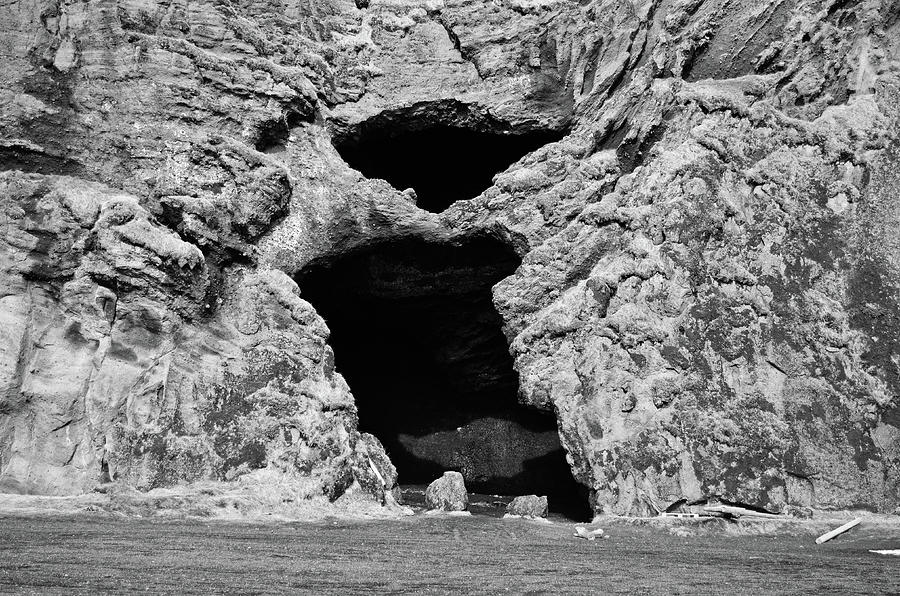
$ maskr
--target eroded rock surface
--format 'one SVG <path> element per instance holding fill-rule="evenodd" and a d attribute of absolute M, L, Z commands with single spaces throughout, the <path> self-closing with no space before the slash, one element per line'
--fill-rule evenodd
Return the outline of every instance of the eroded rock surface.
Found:
<path fill-rule="evenodd" d="M 451 511 L 465 511 L 468 507 L 468 494 L 462 474 L 454 471 L 447 471 L 439 478 L 430 483 L 425 492 L 425 503 L 428 510 Z"/>
<path fill-rule="evenodd" d="M 535 518 L 547 517 L 548 513 L 548 500 L 546 496 L 528 495 L 517 497 L 511 501 L 507 507 L 507 512 L 509 515 Z"/>
<path fill-rule="evenodd" d="M 897 509 L 900 497 L 900 213 L 898 205 L 900 7 L 890 1 L 504 0 L 308 0 L 212 2 L 13 0 L 0 16 L 0 243 L 0 490 L 69 495 L 110 480 L 143 488 L 262 475 L 296 483 L 299 493 L 336 499 L 353 485 L 381 500 L 398 474 L 376 438 L 361 432 L 353 397 L 328 342 L 328 327 L 293 281 L 308 267 L 403 238 L 455 246 L 485 235 L 514 249 L 523 264 L 492 291 L 518 373 L 520 403 L 554 413 L 575 478 L 590 489 L 595 512 L 643 513 L 681 498 L 718 497 L 781 511 L 791 507 Z M 398 127 L 408 131 L 437 126 L 510 135 L 559 137 L 500 172 L 480 195 L 435 214 L 416 205 L 416 193 L 351 170 L 332 143 Z"/>

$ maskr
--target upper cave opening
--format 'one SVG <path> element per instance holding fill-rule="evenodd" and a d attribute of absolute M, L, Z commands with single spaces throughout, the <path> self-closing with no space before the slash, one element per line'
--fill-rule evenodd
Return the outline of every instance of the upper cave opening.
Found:
<path fill-rule="evenodd" d="M 375 118 L 358 126 L 350 133 L 337 137 L 334 142 L 335 147 L 346 163 L 367 177 L 384 179 L 398 190 L 415 189 L 418 207 L 438 214 L 455 202 L 474 198 L 492 185 L 493 177 L 506 169 L 525 155 L 549 143 L 561 139 L 565 133 L 557 130 L 515 131 L 506 126 L 481 122 L 457 124 L 440 119 L 430 122 L 426 118 Z"/>
<path fill-rule="evenodd" d="M 510 495 L 547 494 L 551 510 L 577 518 L 590 518 L 586 489 L 574 480 L 559 439 L 555 416 L 518 404 L 518 379 L 498 315 L 492 303 L 492 286 L 515 271 L 521 261 L 507 245 L 490 238 L 475 238 L 460 245 L 436 244 L 407 238 L 311 264 L 296 276 L 303 297 L 312 303 L 329 325 L 337 369 L 346 377 L 357 402 L 360 430 L 377 435 L 389 453 L 403 484 L 427 484 L 447 470 L 460 470 L 472 492 Z"/>

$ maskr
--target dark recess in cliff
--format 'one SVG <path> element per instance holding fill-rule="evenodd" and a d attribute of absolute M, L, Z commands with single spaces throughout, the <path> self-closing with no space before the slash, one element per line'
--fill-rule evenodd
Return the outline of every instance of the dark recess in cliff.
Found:
<path fill-rule="evenodd" d="M 404 484 L 426 484 L 449 468 L 462 472 L 470 491 L 506 495 L 535 493 L 548 495 L 551 509 L 578 518 L 588 518 L 587 491 L 573 479 L 558 437 L 555 417 L 517 404 L 518 379 L 491 295 L 491 287 L 516 269 L 521 261 L 511 249 L 495 239 L 477 238 L 459 245 L 435 244 L 403 239 L 307 266 L 297 277 L 303 295 L 328 322 L 338 370 L 347 378 L 359 410 L 360 429 L 376 435 L 385 446 Z"/>
<path fill-rule="evenodd" d="M 384 179 L 400 191 L 412 187 L 417 193 L 419 207 L 432 212 L 442 212 L 456 201 L 474 198 L 491 186 L 493 177 L 529 153 L 564 136 L 563 131 L 512 131 L 505 125 L 467 122 L 461 125 L 439 120 L 430 122 L 417 119 L 383 118 L 369 121 L 357 127 L 354 133 L 335 138 L 335 147 L 346 162 L 367 177 Z"/>

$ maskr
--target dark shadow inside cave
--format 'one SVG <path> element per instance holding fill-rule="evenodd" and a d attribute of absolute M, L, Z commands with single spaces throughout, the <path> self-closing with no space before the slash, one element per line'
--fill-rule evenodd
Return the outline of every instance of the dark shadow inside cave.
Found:
<path fill-rule="evenodd" d="M 493 177 L 527 154 L 564 136 L 564 132 L 556 131 L 497 132 L 489 126 L 473 129 L 438 123 L 419 126 L 394 120 L 387 120 L 382 124 L 371 122 L 350 134 L 335 140 L 335 147 L 346 163 L 367 177 L 384 179 L 398 190 L 413 188 L 417 195 L 417 206 L 432 212 L 442 212 L 456 201 L 474 198 L 492 185 Z"/>
<path fill-rule="evenodd" d="M 493 285 L 514 272 L 521 260 L 504 244 L 491 238 L 479 238 L 457 245 L 427 243 L 419 240 L 400 240 L 309 265 L 296 277 L 302 294 L 326 320 L 330 328 L 337 369 L 344 375 L 354 394 L 359 411 L 360 429 L 379 437 L 397 468 L 402 484 L 427 484 L 449 469 L 461 471 L 471 492 L 508 495 L 547 494 L 551 510 L 579 520 L 590 518 L 586 489 L 574 480 L 559 439 L 554 415 L 520 405 L 517 400 L 518 381 L 490 292 Z"/>

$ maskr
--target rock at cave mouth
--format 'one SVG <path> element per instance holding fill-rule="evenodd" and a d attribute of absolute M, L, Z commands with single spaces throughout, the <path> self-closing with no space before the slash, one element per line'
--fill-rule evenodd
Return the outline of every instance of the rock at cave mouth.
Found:
<path fill-rule="evenodd" d="M 454 471 L 446 471 L 442 476 L 431 483 L 426 490 L 425 498 L 427 509 L 432 510 L 455 511 L 465 511 L 468 507 L 468 495 L 462 474 Z"/>
<path fill-rule="evenodd" d="M 517 516 L 536 518 L 545 518 L 548 514 L 548 500 L 547 496 L 528 495 L 516 497 L 507 507 L 507 514 Z"/>

